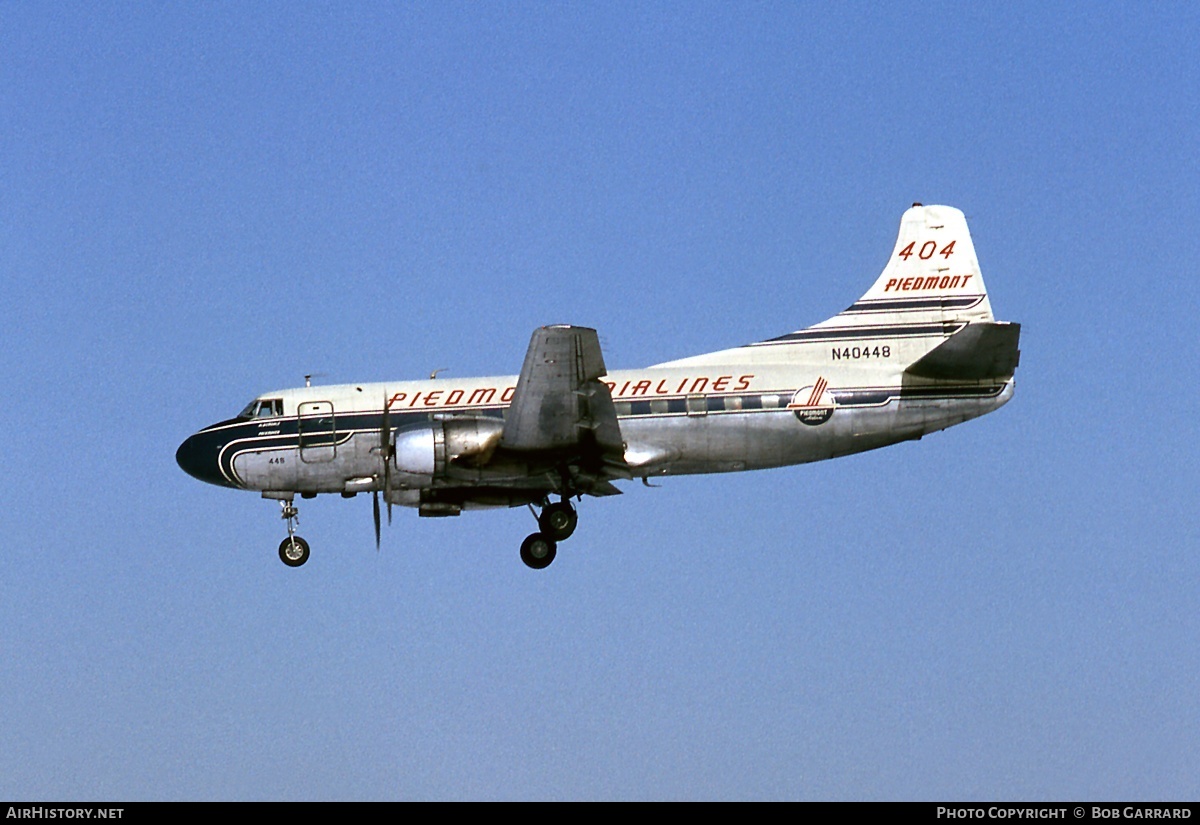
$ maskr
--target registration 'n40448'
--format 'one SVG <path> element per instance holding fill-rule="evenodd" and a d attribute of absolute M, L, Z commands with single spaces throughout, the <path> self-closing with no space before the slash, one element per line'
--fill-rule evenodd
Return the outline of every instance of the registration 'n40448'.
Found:
<path fill-rule="evenodd" d="M 840 347 L 835 347 L 831 349 L 832 360 L 882 359 L 891 357 L 891 346 Z"/>

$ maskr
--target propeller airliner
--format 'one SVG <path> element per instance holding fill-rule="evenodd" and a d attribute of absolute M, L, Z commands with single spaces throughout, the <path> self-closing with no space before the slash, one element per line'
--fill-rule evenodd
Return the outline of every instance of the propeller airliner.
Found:
<path fill-rule="evenodd" d="M 732 472 L 814 462 L 912 440 L 998 409 L 1013 396 L 1020 324 L 995 321 L 964 215 L 952 207 L 914 205 L 903 214 L 896 245 L 883 272 L 863 297 L 821 324 L 770 339 L 630 371 L 607 371 L 595 329 L 558 324 L 535 329 L 518 376 L 313 386 L 263 393 L 234 418 L 207 427 L 186 439 L 175 454 L 181 468 L 197 479 L 220 486 L 254 491 L 280 503 L 288 534 L 278 547 L 281 561 L 294 568 L 307 562 L 311 548 L 296 532 L 296 496 L 372 494 L 376 547 L 380 542 L 382 497 L 390 523 L 393 504 L 416 508 L 420 516 L 456 516 L 468 509 L 529 506 L 538 526 L 522 543 L 519 555 L 530 568 L 546 568 L 577 526 L 576 500 L 621 493 L 614 482 L 683 474 Z"/>

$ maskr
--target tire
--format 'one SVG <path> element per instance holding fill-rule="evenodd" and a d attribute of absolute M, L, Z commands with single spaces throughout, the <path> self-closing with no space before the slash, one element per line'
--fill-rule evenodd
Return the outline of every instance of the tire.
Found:
<path fill-rule="evenodd" d="M 279 547 L 279 557 L 284 564 L 290 567 L 298 567 L 304 564 L 309 558 L 310 550 L 308 543 L 302 538 L 298 536 L 283 539 Z"/>
<path fill-rule="evenodd" d="M 532 569 L 544 569 L 552 563 L 556 555 L 556 542 L 550 537 L 542 533 L 533 533 L 524 540 L 520 549 L 520 555 L 523 562 Z"/>
<path fill-rule="evenodd" d="M 578 515 L 574 507 L 568 502 L 551 503 L 544 507 L 538 521 L 540 532 L 557 542 L 565 540 L 571 536 L 575 530 L 578 522 Z"/>

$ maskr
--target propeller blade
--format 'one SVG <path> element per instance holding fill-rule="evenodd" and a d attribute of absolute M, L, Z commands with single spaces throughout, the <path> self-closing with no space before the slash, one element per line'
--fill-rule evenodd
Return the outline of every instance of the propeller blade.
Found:
<path fill-rule="evenodd" d="M 388 524 L 391 525 L 392 521 L 392 504 L 390 499 L 386 494 L 386 490 L 390 489 L 391 479 L 391 457 L 389 457 L 385 464 L 384 469 L 385 499 L 387 504 Z"/>
<path fill-rule="evenodd" d="M 381 535 L 381 524 L 378 491 L 376 490 L 373 495 L 373 506 L 374 528 L 377 551 L 380 549 Z"/>
<path fill-rule="evenodd" d="M 392 502 L 388 497 L 386 492 L 390 485 L 390 462 L 385 464 L 384 473 L 384 480 L 385 498 L 387 510 L 388 524 L 390 527 L 392 523 Z"/>
<path fill-rule="evenodd" d="M 392 504 L 386 492 L 390 489 L 391 461 L 394 455 L 394 450 L 391 437 L 390 418 L 390 402 L 385 392 L 384 406 L 381 421 L 380 446 L 380 453 L 383 464 L 383 483 L 384 495 L 387 505 L 388 525 L 392 525 Z"/>
<path fill-rule="evenodd" d="M 391 454 L 392 448 L 390 434 L 390 410 L 388 400 L 385 396 L 383 412 L 381 418 L 380 441 L 380 454 L 386 460 L 391 458 Z"/>

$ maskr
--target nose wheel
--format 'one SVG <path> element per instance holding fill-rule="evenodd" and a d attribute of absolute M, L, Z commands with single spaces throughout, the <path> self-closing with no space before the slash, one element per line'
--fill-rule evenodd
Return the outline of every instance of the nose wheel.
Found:
<path fill-rule="evenodd" d="M 310 553 L 309 545 L 302 537 L 292 535 L 283 540 L 279 547 L 279 557 L 284 564 L 290 567 L 298 567 L 302 565 L 308 560 Z"/>
<path fill-rule="evenodd" d="M 283 540 L 279 547 L 279 557 L 284 564 L 290 567 L 298 567 L 302 565 L 308 560 L 310 553 L 310 547 L 304 539 L 295 534 L 295 527 L 298 522 L 298 510 L 294 505 L 293 500 L 281 500 L 281 517 L 287 521 L 288 537 Z"/>

